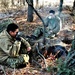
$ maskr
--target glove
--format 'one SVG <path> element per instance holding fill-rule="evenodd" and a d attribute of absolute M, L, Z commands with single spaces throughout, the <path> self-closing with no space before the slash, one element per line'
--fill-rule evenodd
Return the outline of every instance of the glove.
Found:
<path fill-rule="evenodd" d="M 25 54 L 22 54 L 23 58 L 26 64 L 27 63 L 29 62 L 29 55 Z"/>
<path fill-rule="evenodd" d="M 18 41 L 21 41 L 21 38 L 20 37 L 16 37 L 17 42 Z"/>

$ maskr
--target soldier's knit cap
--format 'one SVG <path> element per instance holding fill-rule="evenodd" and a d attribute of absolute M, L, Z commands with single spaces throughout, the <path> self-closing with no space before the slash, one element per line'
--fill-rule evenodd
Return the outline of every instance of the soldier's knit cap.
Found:
<path fill-rule="evenodd" d="M 49 13 L 51 13 L 55 14 L 55 11 L 54 10 L 50 10 Z"/>

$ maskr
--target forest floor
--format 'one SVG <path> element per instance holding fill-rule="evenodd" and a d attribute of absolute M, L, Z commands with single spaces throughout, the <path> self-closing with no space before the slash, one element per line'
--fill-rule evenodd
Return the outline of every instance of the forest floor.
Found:
<path fill-rule="evenodd" d="M 41 21 L 35 13 L 34 14 L 34 18 L 33 22 L 27 22 L 27 11 L 20 11 L 22 10 L 18 11 L 18 12 L 13 15 L 15 16 L 10 17 L 10 16 L 8 17 L 12 19 L 19 25 L 20 31 L 21 31 L 26 35 L 31 35 L 36 28 L 41 25 L 42 25 L 42 22 Z M 72 25 L 75 25 L 75 22 L 73 16 L 70 15 L 71 12 L 67 10 L 64 9 L 62 12 L 61 17 L 63 25 L 62 26 L 62 30 L 58 33 L 58 37 L 60 37 L 61 38 L 62 37 L 63 38 L 64 36 L 65 38 L 67 34 L 67 38 L 68 36 L 70 40 L 72 38 L 73 39 L 72 35 L 73 36 L 72 32 L 71 33 L 67 33 L 67 31 L 72 31 L 71 29 Z M 14 72 L 13 69 L 7 68 L 5 68 L 6 74 L 7 75 L 56 75 L 56 72 L 55 74 L 51 74 L 51 72 L 45 71 L 44 72 L 42 68 L 36 68 L 36 66 L 32 66 L 28 65 L 29 66 L 20 69 L 16 69 Z M 38 10 L 39 14 L 43 17 L 46 17 L 48 14 L 50 8 L 48 7 L 44 7 L 46 8 L 42 8 Z M 70 49 L 71 45 L 72 44 L 66 44 L 62 42 L 62 44 L 68 51 Z M 52 63 L 49 59 L 50 58 L 46 59 L 48 65 L 52 64 L 53 66 L 55 61 L 55 59 Z M 1 72 L 0 75 L 3 75 Z"/>

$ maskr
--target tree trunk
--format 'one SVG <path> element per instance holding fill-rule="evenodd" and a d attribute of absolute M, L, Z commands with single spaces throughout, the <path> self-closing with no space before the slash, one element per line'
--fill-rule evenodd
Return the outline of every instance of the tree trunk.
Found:
<path fill-rule="evenodd" d="M 59 16 L 62 11 L 63 1 L 63 0 L 60 0 L 59 11 Z"/>
<path fill-rule="evenodd" d="M 23 0 L 23 5 L 25 5 L 25 0 Z"/>
<path fill-rule="evenodd" d="M 73 8 L 72 12 L 75 17 L 75 0 L 74 0 L 73 4 Z"/>
<path fill-rule="evenodd" d="M 33 20 L 33 10 L 31 6 L 29 5 L 28 6 L 28 16 L 27 20 L 28 22 L 32 22 Z M 29 4 L 32 4 L 33 7 L 33 0 L 28 1 L 31 3 Z"/>
<path fill-rule="evenodd" d="M 21 0 L 18 0 L 18 4 L 21 5 Z"/>
<path fill-rule="evenodd" d="M 74 0 L 73 5 L 73 10 L 75 10 L 75 0 Z"/>
<path fill-rule="evenodd" d="M 12 5 L 14 5 L 14 0 L 11 1 Z"/>
<path fill-rule="evenodd" d="M 36 0 L 36 8 L 38 8 L 38 0 Z"/>

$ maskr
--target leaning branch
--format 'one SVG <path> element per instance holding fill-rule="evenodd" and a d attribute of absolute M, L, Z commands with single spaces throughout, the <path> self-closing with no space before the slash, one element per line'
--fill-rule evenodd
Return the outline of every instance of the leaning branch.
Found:
<path fill-rule="evenodd" d="M 43 35 L 44 39 L 43 43 L 45 44 L 46 43 L 45 40 L 45 32 L 46 28 L 45 25 L 46 27 L 44 20 L 43 19 L 37 11 L 32 5 L 29 1 L 28 3 L 29 0 L 26 0 L 27 4 L 33 8 L 34 12 L 35 12 L 42 22 L 44 26 L 44 32 L 43 30 L 44 34 Z"/>

